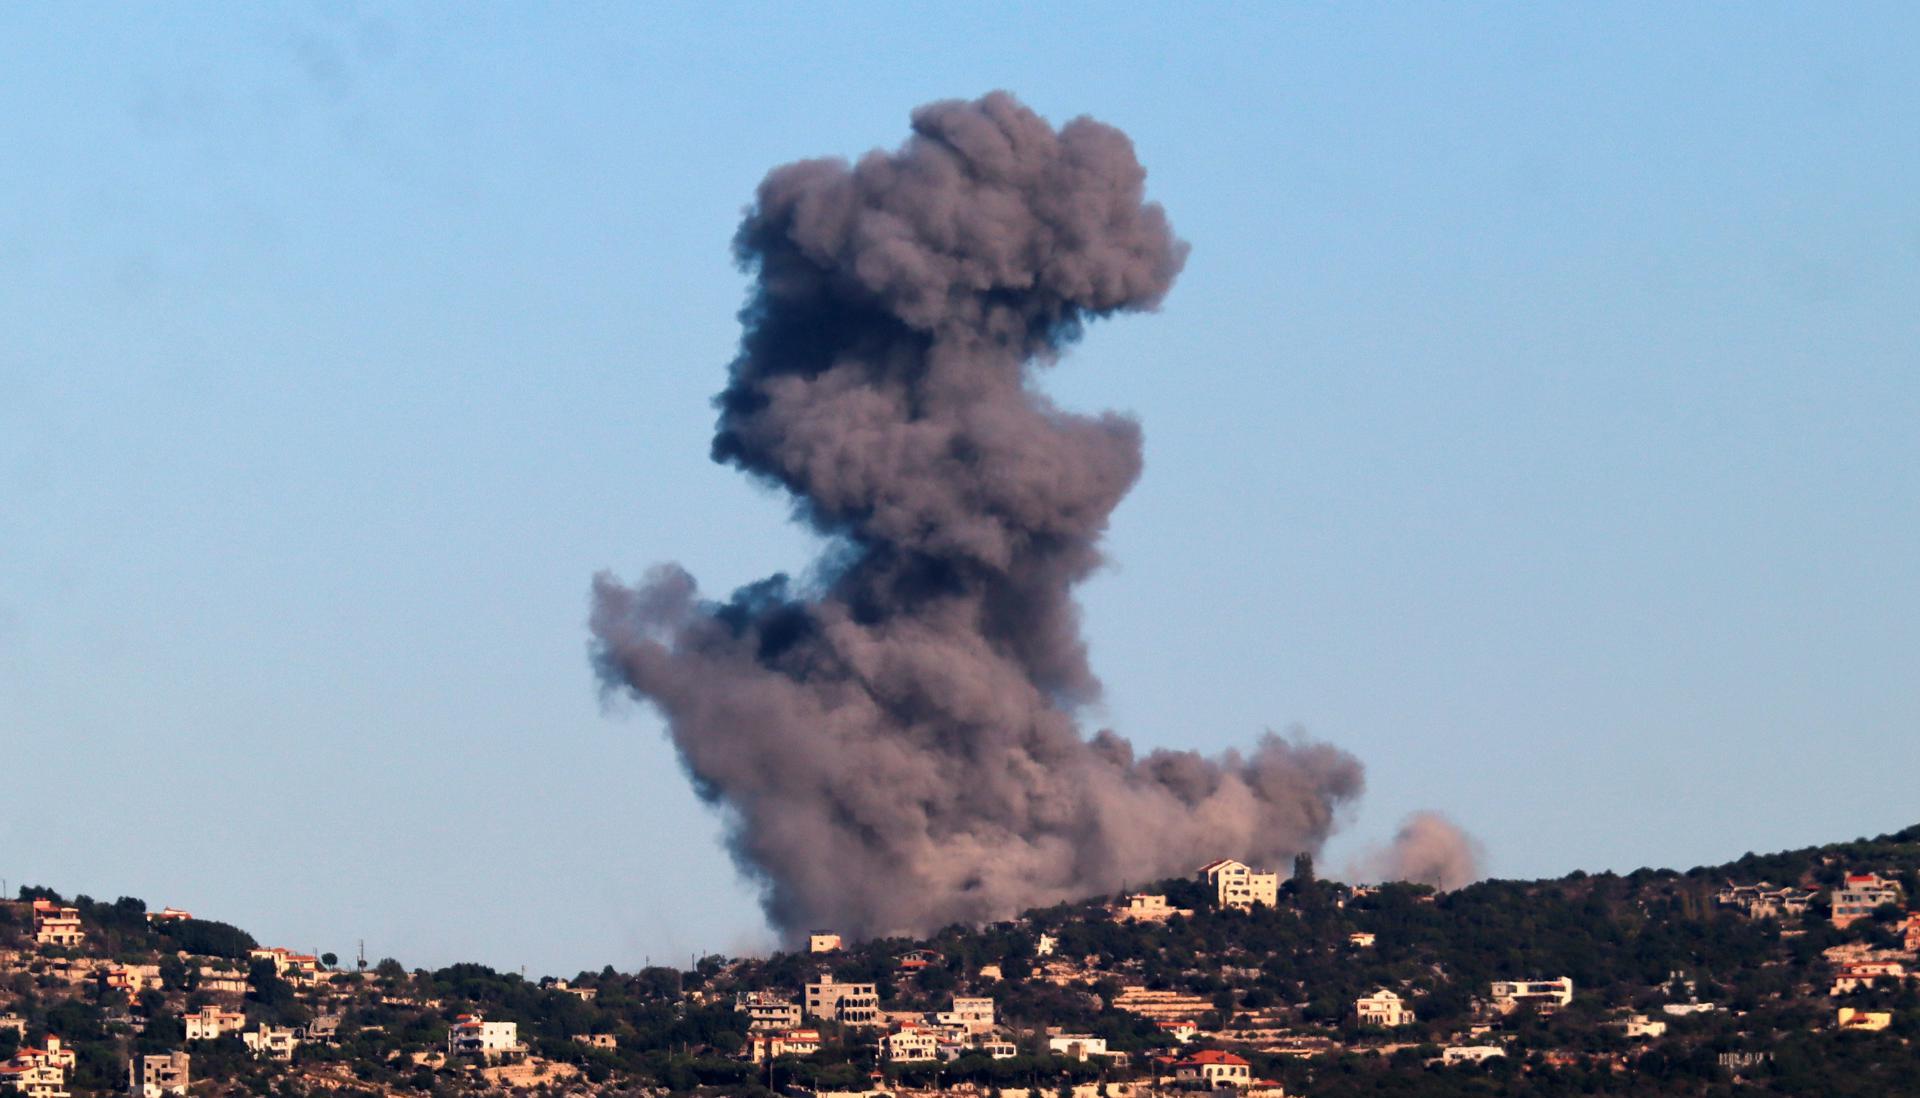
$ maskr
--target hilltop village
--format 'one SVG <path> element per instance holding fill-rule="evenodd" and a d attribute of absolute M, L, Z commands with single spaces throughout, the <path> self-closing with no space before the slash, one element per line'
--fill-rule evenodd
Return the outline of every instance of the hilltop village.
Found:
<path fill-rule="evenodd" d="M 1913 1092 L 1920 1075 L 1920 875 L 1920 827 L 1877 839 L 1767 856 L 1682 873 L 1659 869 L 1531 882 L 1489 881 L 1447 893 L 1405 883 L 1357 887 L 1318 879 L 1304 857 L 1286 873 L 1223 859 L 1195 869 L 1193 876 L 924 938 L 847 942 L 828 929 L 769 959 L 706 957 L 689 969 L 603 970 L 534 981 L 467 963 L 433 971 L 261 945 L 237 926 L 128 898 L 108 903 L 32 887 L 0 905 L 0 1096 L 169 1095 L 737 1094 L 814 1096 L 967 1094 L 992 1098 L 1280 1098 L 1388 1094 L 1881 1095 Z"/>

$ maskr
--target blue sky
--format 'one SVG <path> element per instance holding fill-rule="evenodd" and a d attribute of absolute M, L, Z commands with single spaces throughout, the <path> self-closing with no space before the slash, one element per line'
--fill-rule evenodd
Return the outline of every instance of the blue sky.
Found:
<path fill-rule="evenodd" d="M 1909 6 L 1409 5 L 1369 11 L 1282 5 L 463 6 L 389 7 L 14 6 L 0 18 L 0 561 L 0 877 L 190 908 L 289 946 L 556 972 L 765 947 L 758 914 L 648 712 L 602 706 L 584 659 L 588 577 L 677 558 L 714 590 L 806 564 L 818 547 L 785 522 L 785 503 L 704 457 L 745 284 L 727 244 L 751 188 L 776 163 L 897 144 L 914 104 L 1007 87 L 1057 123 L 1086 112 L 1127 130 L 1192 258 L 1162 313 L 1099 326 L 1043 383 L 1070 407 L 1128 409 L 1145 423 L 1148 468 L 1109 537 L 1115 566 L 1083 591 L 1107 723 L 1145 744 L 1221 749 L 1296 723 L 1367 760 L 1371 791 L 1326 860 L 1336 865 L 1418 807 L 1444 808 L 1484 840 L 1497 875 L 1695 863 L 1911 825 L 1920 718 L 1920 311 L 1920 148 L 1910 138 L 1920 75 L 1903 52 L 1920 23 Z"/>

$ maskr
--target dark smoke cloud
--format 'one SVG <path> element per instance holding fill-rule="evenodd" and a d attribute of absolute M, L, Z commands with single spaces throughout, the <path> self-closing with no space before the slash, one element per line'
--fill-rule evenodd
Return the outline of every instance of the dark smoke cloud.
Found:
<path fill-rule="evenodd" d="M 1439 812 L 1419 811 L 1406 817 L 1388 849 L 1372 851 L 1362 858 L 1351 875 L 1361 879 L 1384 881 L 1403 881 L 1431 885 L 1444 891 L 1459 888 L 1482 877 L 1483 852 L 1479 842 Z"/>
<path fill-rule="evenodd" d="M 1190 870 L 1219 855 L 1279 866 L 1298 851 L 1316 851 L 1364 782 L 1358 760 L 1328 745 L 1266 734 L 1246 753 L 1137 752 L 1110 730 L 1083 738 L 1074 712 L 1098 696 L 1071 589 L 1102 562 L 1097 540 L 1141 469 L 1140 428 L 1127 416 L 1066 413 L 1029 386 L 1030 370 L 1051 363 L 1092 318 L 1157 306 L 1187 254 L 1158 205 L 1143 200 L 1145 174 L 1122 132 L 1084 117 L 1055 130 L 1008 94 L 936 103 L 913 112 L 911 138 L 897 151 L 787 164 L 764 180 L 734 244 L 755 280 L 713 447 L 714 458 L 788 490 L 800 516 L 836 545 L 809 585 L 776 576 L 711 603 L 679 566 L 658 566 L 635 588 L 602 574 L 594 585 L 594 657 L 605 684 L 657 704 L 699 793 L 723 808 L 737 865 L 760 883 L 769 920 L 787 932 L 823 925 L 856 936 L 927 931 Z"/>

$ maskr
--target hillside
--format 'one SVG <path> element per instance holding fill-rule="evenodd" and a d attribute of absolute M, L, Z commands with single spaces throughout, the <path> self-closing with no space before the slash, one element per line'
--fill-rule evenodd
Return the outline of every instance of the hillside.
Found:
<path fill-rule="evenodd" d="M 190 1094 L 448 1094 L 504 1090 L 584 1094 L 955 1089 L 1014 1097 L 1039 1091 L 1115 1097 L 1220 1087 L 1251 1097 L 1381 1094 L 1887 1095 L 1920 1091 L 1919 917 L 1907 913 L 1920 888 L 1920 826 L 1877 839 L 1741 859 L 1723 866 L 1482 883 L 1445 894 L 1401 883 L 1362 889 L 1314 879 L 1305 861 L 1264 902 L 1243 910 L 1219 905 L 1220 889 L 1195 879 L 1163 881 L 1127 897 L 1098 897 L 981 928 L 954 927 L 924 940 L 888 939 L 755 959 L 704 958 L 691 970 L 612 970 L 534 982 L 477 965 L 410 971 L 393 959 L 365 968 L 265 947 L 237 927 L 124 898 L 110 903 L 30 887 L 0 906 L 0 1062 L 0 1084 L 42 1098 L 127 1091 L 130 1061 L 145 1071 L 148 1095 L 179 1090 L 169 1070 L 187 1067 Z"/>

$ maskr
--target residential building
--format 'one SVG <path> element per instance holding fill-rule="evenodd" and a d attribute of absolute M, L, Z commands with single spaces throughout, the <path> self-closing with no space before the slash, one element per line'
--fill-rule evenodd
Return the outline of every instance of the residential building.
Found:
<path fill-rule="evenodd" d="M 319 1014 L 313 1016 L 307 1024 L 299 1029 L 302 1042 L 331 1044 L 336 1043 L 342 1018 L 341 1014 Z"/>
<path fill-rule="evenodd" d="M 190 912 L 168 906 L 157 912 L 147 912 L 145 917 L 149 923 L 173 922 L 190 920 L 194 917 Z"/>
<path fill-rule="evenodd" d="M 790 1029 L 799 1025 L 802 1020 L 802 1012 L 800 1004 L 771 991 L 745 991 L 737 994 L 735 1000 L 735 1011 L 749 1017 L 749 1031 Z"/>
<path fill-rule="evenodd" d="M 1353 932 L 1348 935 L 1348 944 L 1355 948 L 1371 948 L 1375 946 L 1377 938 L 1376 934 L 1372 932 Z"/>
<path fill-rule="evenodd" d="M 1696 1002 L 1670 1003 L 1662 1005 L 1662 1012 L 1671 1016 L 1686 1016 L 1713 1013 L 1723 1009 L 1713 1002 Z"/>
<path fill-rule="evenodd" d="M 1004 1038 L 995 1036 L 986 1036 L 979 1039 L 976 1043 L 976 1048 L 983 1053 L 996 1060 L 1013 1058 L 1018 1055 L 1018 1048 L 1014 1043 Z"/>
<path fill-rule="evenodd" d="M 1491 994 L 1494 1007 L 1502 1014 L 1510 1013 L 1522 1006 L 1529 1006 L 1542 1013 L 1548 1013 L 1571 1004 L 1573 996 L 1573 981 L 1567 977 L 1549 980 L 1494 981 L 1491 985 Z"/>
<path fill-rule="evenodd" d="M 1253 1082 L 1249 1062 L 1234 1054 L 1219 1050 L 1209 1049 L 1196 1052 L 1191 1056 L 1175 1062 L 1173 1066 L 1175 1079 L 1178 1084 L 1195 1089 L 1237 1089 L 1249 1086 Z"/>
<path fill-rule="evenodd" d="M 1901 902 L 1902 893 L 1898 882 L 1871 874 L 1847 874 L 1843 887 L 1833 890 L 1831 920 L 1834 926 L 1844 928 L 1870 916 L 1874 910 L 1882 906 Z"/>
<path fill-rule="evenodd" d="M 35 899 L 32 904 L 36 943 L 45 946 L 72 947 L 84 944 L 85 936 L 77 907 L 62 906 L 46 899 Z"/>
<path fill-rule="evenodd" d="M 1879 980 L 1898 986 L 1907 976 L 1902 963 L 1895 961 L 1870 961 L 1849 964 L 1842 967 L 1836 976 L 1828 994 L 1835 997 L 1874 987 Z"/>
<path fill-rule="evenodd" d="M 1121 921 L 1162 922 L 1175 916 L 1189 917 L 1194 913 L 1190 910 L 1172 907 L 1164 895 L 1139 893 L 1126 896 L 1124 902 L 1114 908 L 1114 917 Z"/>
<path fill-rule="evenodd" d="M 1414 1010 L 1407 1006 L 1401 996 L 1389 989 L 1379 989 L 1372 995 L 1357 999 L 1355 1003 L 1356 1016 L 1360 1024 L 1393 1027 L 1410 1024 L 1417 1020 Z"/>
<path fill-rule="evenodd" d="M 1202 867 L 1198 872 L 1198 879 L 1215 888 L 1217 902 L 1220 907 L 1249 908 L 1257 904 L 1272 906 L 1277 903 L 1278 873 L 1258 873 L 1243 863 L 1231 859 L 1221 859 Z"/>
<path fill-rule="evenodd" d="M 65 1072 L 71 1072 L 77 1064 L 77 1056 L 73 1050 L 64 1046 L 61 1037 L 48 1035 L 42 1048 L 27 1046 L 17 1049 L 12 1058 L 12 1063 L 30 1065 L 47 1065 Z"/>
<path fill-rule="evenodd" d="M 809 1018 L 822 1018 L 850 1025 L 876 1025 L 879 1020 L 877 985 L 873 983 L 838 982 L 832 974 L 822 972 L 817 980 L 805 985 L 803 1014 Z"/>
<path fill-rule="evenodd" d="M 1720 905 L 1739 908 L 1748 918 L 1759 919 L 1805 915 L 1817 893 L 1789 886 L 1775 888 L 1765 881 L 1752 885 L 1739 885 L 1731 882 L 1715 894 L 1715 902 Z"/>
<path fill-rule="evenodd" d="M 1910 953 L 1920 953 L 1920 912 L 1910 912 L 1900 925 L 1904 935 L 1904 949 Z"/>
<path fill-rule="evenodd" d="M 617 1036 L 607 1033 L 599 1034 L 575 1034 L 570 1038 L 575 1042 L 591 1048 L 603 1050 L 615 1050 L 618 1046 Z"/>
<path fill-rule="evenodd" d="M 20 1037 L 25 1037 L 27 1025 L 25 1018 L 15 1013 L 0 1014 L 0 1030 L 10 1030 Z"/>
<path fill-rule="evenodd" d="M 273 963 L 276 975 L 292 984 L 309 985 L 317 981 L 319 969 L 318 959 L 311 955 L 297 954 L 283 948 L 255 948 L 248 953 L 250 960 L 269 960 Z"/>
<path fill-rule="evenodd" d="M 952 1001 L 951 1010 L 935 1014 L 935 1020 L 939 1025 L 963 1030 L 969 1035 L 984 1033 L 993 1030 L 995 1023 L 995 1004 L 993 999 L 982 997 L 956 997 Z"/>
<path fill-rule="evenodd" d="M 942 955 L 934 950 L 916 949 L 907 952 L 897 959 L 896 966 L 900 970 L 915 971 L 935 966 L 941 963 L 944 959 Z"/>
<path fill-rule="evenodd" d="M 1842 1030 L 1869 1032 L 1876 1032 L 1888 1029 L 1892 1022 L 1892 1014 L 1888 1012 L 1863 1011 L 1844 1007 L 1837 1011 L 1837 1026 Z"/>
<path fill-rule="evenodd" d="M 290 1061 L 300 1041 L 294 1028 L 275 1027 L 262 1023 L 256 1029 L 242 1034 L 242 1040 L 248 1049 L 260 1058 L 284 1061 Z"/>
<path fill-rule="evenodd" d="M 1629 1039 L 1648 1039 L 1662 1037 L 1666 1032 L 1669 1024 L 1664 1021 L 1655 1020 L 1644 1014 L 1632 1014 L 1623 1023 L 1625 1037 Z"/>
<path fill-rule="evenodd" d="M 129 1094 L 135 1098 L 161 1098 L 166 1095 L 187 1095 L 190 1082 L 190 1056 L 182 1050 L 164 1054 L 131 1056 L 128 1064 Z"/>
<path fill-rule="evenodd" d="M 1451 1046 L 1443 1049 L 1441 1059 L 1442 1065 L 1451 1066 L 1466 1063 L 1482 1064 L 1493 1058 L 1506 1057 L 1506 1051 L 1498 1046 L 1486 1045 L 1476 1046 Z"/>
<path fill-rule="evenodd" d="M 238 1011 L 225 1010 L 216 1006 L 205 1006 L 199 1010 L 183 1014 L 182 1018 L 185 1028 L 186 1041 L 214 1040 L 229 1032 L 239 1032 L 246 1027 L 246 1016 Z"/>
<path fill-rule="evenodd" d="M 824 931 L 816 931 L 809 934 L 808 948 L 810 953 L 818 954 L 829 953 L 842 949 L 843 943 L 840 934 Z"/>
<path fill-rule="evenodd" d="M 10 1088 L 18 1098 L 70 1098 L 70 1093 L 65 1087 L 66 1070 L 42 1063 L 21 1063 L 16 1059 L 0 1065 L 0 1085 Z"/>
<path fill-rule="evenodd" d="M 936 1059 L 938 1044 L 937 1036 L 930 1030 L 911 1027 L 905 1027 L 887 1035 L 882 1041 L 882 1051 L 887 1061 L 894 1063 L 927 1062 Z"/>
<path fill-rule="evenodd" d="M 194 988 L 200 991 L 231 994 L 244 994 L 249 988 L 247 973 L 236 969 L 211 967 L 202 965 L 198 970 Z"/>
<path fill-rule="evenodd" d="M 1197 1025 L 1190 1020 L 1181 1020 L 1177 1021 L 1160 1021 L 1156 1023 L 1158 1028 L 1178 1043 L 1183 1044 L 1191 1042 L 1198 1032 Z"/>
<path fill-rule="evenodd" d="M 1038 936 L 1035 948 L 1036 956 L 1045 957 L 1053 954 L 1057 946 L 1057 938 L 1049 934 L 1043 933 Z"/>
<path fill-rule="evenodd" d="M 791 1028 L 778 1030 L 768 1030 L 750 1034 L 745 1052 L 750 1062 L 759 1063 L 785 1056 L 808 1056 L 820 1051 L 821 1038 L 817 1029 Z"/>
<path fill-rule="evenodd" d="M 1093 1056 L 1105 1056 L 1109 1055 L 1105 1038 L 1098 1037 L 1088 1034 L 1050 1033 L 1048 1037 L 1049 1052 L 1075 1060 L 1084 1061 Z"/>
<path fill-rule="evenodd" d="M 133 998 L 143 991 L 162 989 L 163 983 L 159 964 L 112 964 L 97 971 L 104 988 L 111 991 L 121 991 Z"/>
<path fill-rule="evenodd" d="M 518 1042 L 516 1022 L 487 1022 L 482 1016 L 462 1014 L 457 1018 L 448 1035 L 448 1055 L 473 1055 L 489 1062 L 525 1055 L 525 1047 Z"/>

